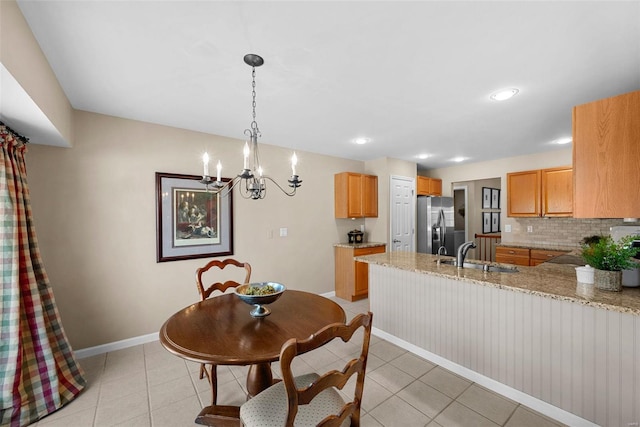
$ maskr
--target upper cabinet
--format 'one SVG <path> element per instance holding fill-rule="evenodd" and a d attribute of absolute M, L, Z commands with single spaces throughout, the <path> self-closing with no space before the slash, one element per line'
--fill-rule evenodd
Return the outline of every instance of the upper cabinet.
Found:
<path fill-rule="evenodd" d="M 573 202 L 572 167 L 566 167 L 507 173 L 507 217 L 571 217 Z"/>
<path fill-rule="evenodd" d="M 573 171 L 571 167 L 547 169 L 541 170 L 541 176 L 542 216 L 547 217 L 573 217 Z"/>
<path fill-rule="evenodd" d="M 574 218 L 640 218 L 640 170 L 638 159 L 640 159 L 640 90 L 630 93 L 609 98 L 574 107 L 573 114 Z"/>
<path fill-rule="evenodd" d="M 540 170 L 530 171 L 507 173 L 507 217 L 523 217 L 540 216 L 541 212 L 540 205 L 540 189 L 541 185 Z"/>
<path fill-rule="evenodd" d="M 417 176 L 417 196 L 442 196 L 442 180 L 438 179 L 421 176 Z"/>
<path fill-rule="evenodd" d="M 378 217 L 378 203 L 377 176 L 348 172 L 345 172 L 334 175 L 335 218 L 347 218 Z"/>

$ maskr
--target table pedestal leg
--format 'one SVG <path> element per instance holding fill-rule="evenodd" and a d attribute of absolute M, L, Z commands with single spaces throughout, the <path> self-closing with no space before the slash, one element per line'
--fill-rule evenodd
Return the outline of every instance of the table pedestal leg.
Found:
<path fill-rule="evenodd" d="M 262 363 L 251 365 L 247 377 L 247 385 L 248 397 L 250 398 L 269 387 L 273 384 L 273 378 L 270 363 Z"/>

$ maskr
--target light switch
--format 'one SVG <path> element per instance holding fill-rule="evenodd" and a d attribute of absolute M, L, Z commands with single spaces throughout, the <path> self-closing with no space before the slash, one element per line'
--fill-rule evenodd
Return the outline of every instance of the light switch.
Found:
<path fill-rule="evenodd" d="M 286 228 L 280 228 L 280 237 L 287 237 L 288 233 L 288 229 Z"/>
<path fill-rule="evenodd" d="M 533 231 L 533 226 L 527 226 L 527 231 L 528 233 L 532 233 Z"/>

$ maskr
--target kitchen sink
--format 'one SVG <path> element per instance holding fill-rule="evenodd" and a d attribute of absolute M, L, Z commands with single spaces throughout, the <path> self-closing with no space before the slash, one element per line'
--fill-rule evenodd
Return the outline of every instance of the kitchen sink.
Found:
<path fill-rule="evenodd" d="M 486 272 L 511 273 L 519 272 L 516 267 L 510 267 L 485 264 L 478 263 L 464 262 L 463 264 L 463 268 L 469 268 L 482 270 Z M 447 265 L 456 266 L 456 261 L 452 259 L 448 259 L 446 260 L 441 260 L 440 263 Z"/>

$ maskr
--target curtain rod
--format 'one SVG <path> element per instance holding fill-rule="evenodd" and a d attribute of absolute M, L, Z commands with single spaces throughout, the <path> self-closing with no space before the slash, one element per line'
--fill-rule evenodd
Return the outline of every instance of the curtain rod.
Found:
<path fill-rule="evenodd" d="M 17 132 L 7 125 L 4 122 L 0 121 L 0 126 L 2 126 L 15 138 L 19 139 L 26 143 L 29 141 L 29 138 L 24 136 Z"/>

